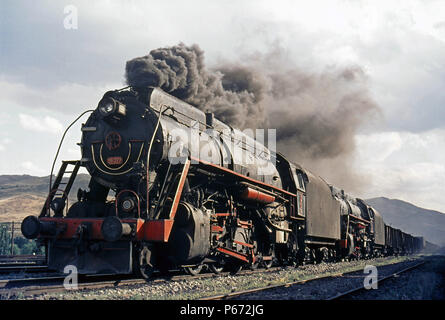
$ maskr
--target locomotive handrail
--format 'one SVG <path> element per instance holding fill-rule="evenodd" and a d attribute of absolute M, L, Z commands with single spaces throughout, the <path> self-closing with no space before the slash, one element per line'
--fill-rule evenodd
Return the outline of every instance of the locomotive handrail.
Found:
<path fill-rule="evenodd" d="M 168 110 L 172 108 L 171 107 L 166 105 L 161 105 L 161 107 L 159 111 L 159 115 L 156 126 L 153 133 L 147 152 L 146 171 L 146 178 L 147 182 L 146 189 L 146 212 L 147 218 L 149 215 L 149 185 L 150 181 L 149 176 L 149 165 L 151 149 L 154 141 L 154 139 L 159 128 L 161 118 L 163 113 Z M 165 106 L 166 108 L 167 109 L 163 110 L 162 110 Z"/>
<path fill-rule="evenodd" d="M 175 113 L 177 113 L 191 120 L 195 121 L 200 124 L 201 124 L 206 127 L 211 129 L 214 128 L 205 123 L 195 119 L 196 118 L 191 117 L 188 115 L 180 111 L 179 111 L 172 107 L 168 107 Z M 166 105 L 162 105 L 160 110 L 156 110 L 155 108 L 151 108 L 154 110 L 159 113 L 163 106 L 167 106 Z M 189 126 L 188 124 L 178 121 L 178 122 L 183 124 L 187 126 Z M 168 115 L 166 116 L 170 116 L 172 115 Z M 165 111 L 167 111 L 166 109 Z"/>
<path fill-rule="evenodd" d="M 82 113 L 68 126 L 64 132 L 58 147 L 52 166 L 50 176 L 49 188 L 49 192 L 51 192 L 52 184 L 52 178 L 55 164 L 62 144 L 66 134 L 71 127 L 85 114 L 89 112 L 94 112 L 93 108 L 89 110 L 87 110 Z"/>

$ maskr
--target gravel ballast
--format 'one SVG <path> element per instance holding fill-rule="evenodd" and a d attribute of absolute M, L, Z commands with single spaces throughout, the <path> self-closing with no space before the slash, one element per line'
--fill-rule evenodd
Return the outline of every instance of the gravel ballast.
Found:
<path fill-rule="evenodd" d="M 266 271 L 253 274 L 228 275 L 215 275 L 209 278 L 181 280 L 177 281 L 155 282 L 111 288 L 66 291 L 62 293 L 24 297 L 20 299 L 57 300 L 167 300 L 171 299 L 178 300 L 192 300 L 217 295 L 227 294 L 231 292 L 256 288 L 271 285 L 284 284 L 290 282 L 312 278 L 316 275 L 322 276 L 359 270 L 363 275 L 363 270 L 366 265 L 382 265 L 394 263 L 412 263 L 417 257 L 405 257 L 379 258 L 368 260 L 299 266 L 298 268 L 286 267 L 276 271 Z M 296 296 L 284 295 L 261 297 L 252 297 L 252 299 L 322 299 L 328 292 L 325 286 L 309 287 L 311 281 L 303 285 L 306 289 Z"/>
<path fill-rule="evenodd" d="M 389 279 L 379 285 L 378 290 L 367 290 L 352 294 L 344 298 L 346 300 L 430 300 L 445 300 L 445 256 L 431 256 L 425 258 L 425 264 L 417 268 L 401 274 L 394 278 Z"/>
<path fill-rule="evenodd" d="M 370 274 L 366 273 L 362 270 L 356 272 L 347 274 L 347 275 L 317 280 L 301 284 L 297 284 L 287 287 L 281 287 L 255 293 L 243 295 L 233 299 L 242 300 L 325 300 L 353 289 L 364 287 L 364 278 Z M 417 264 L 420 261 L 404 261 L 394 264 L 381 266 L 377 266 L 377 275 L 379 279 L 385 277 L 403 269 Z M 378 290 L 378 284 L 377 286 L 375 290 Z"/>

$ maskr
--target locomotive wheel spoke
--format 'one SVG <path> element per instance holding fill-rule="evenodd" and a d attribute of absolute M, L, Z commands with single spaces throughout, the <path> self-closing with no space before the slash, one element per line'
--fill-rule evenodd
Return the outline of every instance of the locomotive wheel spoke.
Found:
<path fill-rule="evenodd" d="M 183 267 L 184 271 L 189 274 L 193 276 L 197 275 L 202 271 L 203 267 L 203 265 L 201 264 L 199 265 L 193 266 L 189 266 Z"/>
<path fill-rule="evenodd" d="M 273 266 L 275 255 L 274 257 L 273 250 L 270 250 L 270 254 L 269 254 L 272 258 L 269 260 L 262 260 L 262 263 L 261 263 L 264 268 L 268 269 L 272 267 Z"/>
<path fill-rule="evenodd" d="M 222 272 L 224 268 L 224 266 L 220 264 L 216 263 L 214 263 L 209 265 L 209 268 L 213 273 L 218 274 Z"/>
<path fill-rule="evenodd" d="M 230 274 L 234 275 L 238 273 L 242 269 L 243 265 L 243 263 L 236 259 L 231 259 L 227 262 L 226 266 L 226 270 L 231 273 Z"/>
<path fill-rule="evenodd" d="M 250 264 L 250 268 L 251 270 L 255 270 L 259 267 L 259 263 L 258 260 L 255 262 Z"/>

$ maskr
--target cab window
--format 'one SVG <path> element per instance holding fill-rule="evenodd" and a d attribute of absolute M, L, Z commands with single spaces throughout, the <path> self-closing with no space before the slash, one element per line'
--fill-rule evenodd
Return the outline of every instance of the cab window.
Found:
<path fill-rule="evenodd" d="M 303 175 L 300 171 L 296 170 L 296 174 L 295 175 L 293 175 L 297 177 L 296 182 L 299 189 L 305 190 Z"/>

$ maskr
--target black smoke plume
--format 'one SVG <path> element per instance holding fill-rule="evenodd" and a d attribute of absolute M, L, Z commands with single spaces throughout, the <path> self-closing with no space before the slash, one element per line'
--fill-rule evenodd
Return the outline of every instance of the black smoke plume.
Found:
<path fill-rule="evenodd" d="M 358 66 L 343 68 L 328 68 L 322 73 L 309 73 L 294 66 L 281 55 L 278 49 L 266 55 L 254 55 L 241 62 L 222 63 L 213 69 L 206 68 L 204 61 L 204 53 L 197 45 L 189 46 L 181 44 L 176 46 L 152 50 L 148 55 L 130 60 L 126 65 L 126 78 L 129 85 L 140 86 L 158 86 L 167 92 L 203 110 L 213 112 L 218 119 L 240 129 L 249 128 L 273 128 L 277 130 L 277 149 L 294 161 L 316 172 L 338 186 L 355 190 L 362 182 L 364 176 L 350 169 L 355 149 L 354 137 L 362 125 L 369 122 L 378 112 L 379 108 L 370 96 L 364 71 Z"/>
<path fill-rule="evenodd" d="M 126 65 L 126 77 L 128 84 L 135 86 L 159 86 L 165 91 L 201 109 L 214 112 L 216 118 L 240 128 L 256 126 L 264 117 L 264 112 L 261 102 L 263 88 L 261 82 L 251 77 L 248 72 L 239 76 L 233 74 L 233 79 L 228 79 L 227 75 L 217 70 L 211 71 L 206 68 L 204 62 L 204 52 L 196 45 L 189 47 L 182 44 L 169 48 L 163 48 L 152 50 L 148 55 L 128 61 Z"/>

